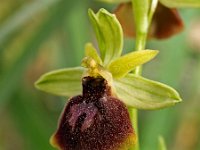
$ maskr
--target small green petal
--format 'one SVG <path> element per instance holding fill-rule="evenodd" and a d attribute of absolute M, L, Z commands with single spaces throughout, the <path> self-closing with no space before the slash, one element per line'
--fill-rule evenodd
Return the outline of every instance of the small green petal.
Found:
<path fill-rule="evenodd" d="M 134 108 L 141 109 L 148 109 L 146 110 L 158 109 L 167 107 L 172 106 L 179 102 L 181 102 L 181 99 L 177 91 L 170 87 L 164 84 L 154 81 L 138 76 L 131 74 L 129 74 L 123 78 L 116 80 L 114 80 L 114 84 L 116 91 L 116 95 L 127 105 Z"/>
<path fill-rule="evenodd" d="M 110 13 L 106 10 L 105 9 L 101 9 L 95 14 L 90 8 L 88 12 L 88 13 L 95 32 L 99 47 L 102 60 L 103 60 L 104 65 L 107 65 L 111 60 L 120 56 L 122 51 L 123 43 L 123 35 L 121 26 L 115 15 Z"/>
<path fill-rule="evenodd" d="M 192 7 L 200 7 L 200 0 L 160 0 L 160 2 L 164 5 L 168 7 L 175 8 L 180 8 L 185 7 L 183 8 Z"/>
<path fill-rule="evenodd" d="M 82 89 L 81 86 L 81 81 L 84 70 L 84 68 L 80 67 L 74 67 L 76 68 L 72 68 L 62 69 L 50 72 L 43 75 L 35 82 L 35 87 L 40 90 L 45 92 L 61 96 L 65 96 L 70 97 L 79 94 L 81 94 Z"/>
<path fill-rule="evenodd" d="M 136 67 L 139 65 L 141 65 L 149 61 L 155 57 L 158 53 L 158 51 L 154 50 L 142 50 L 140 51 L 132 52 L 125 55 L 121 57 L 116 59 L 109 64 L 108 69 L 112 74 L 114 78 L 120 78 L 124 77 L 127 73 L 131 71 Z"/>
<path fill-rule="evenodd" d="M 102 61 L 97 52 L 97 51 L 91 43 L 87 43 L 85 46 L 85 55 L 88 57 L 90 57 L 95 60 L 98 64 L 102 65 Z"/>

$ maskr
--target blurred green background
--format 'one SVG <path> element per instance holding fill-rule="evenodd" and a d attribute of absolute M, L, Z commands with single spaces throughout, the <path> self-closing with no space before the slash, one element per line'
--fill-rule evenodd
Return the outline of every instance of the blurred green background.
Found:
<path fill-rule="evenodd" d="M 49 138 L 56 128 L 58 119 L 67 98 L 53 96 L 36 90 L 33 85 L 40 75 L 51 70 L 79 65 L 84 53 L 84 44 L 90 41 L 95 43 L 95 38 L 88 19 L 87 10 L 89 8 L 96 10 L 103 7 L 111 11 L 117 6 L 102 3 L 92 0 L 11 0 L 0 0 L 0 150 L 53 150 L 49 143 Z M 200 150 L 200 65 L 200 9 L 182 9 L 180 12 L 185 24 L 185 30 L 180 34 L 168 40 L 148 42 L 147 47 L 153 49 L 157 49 L 161 51 L 156 59 L 144 66 L 143 76 L 163 82 L 172 86 L 178 90 L 183 98 L 183 102 L 174 107 L 166 109 L 154 111 L 139 111 L 139 121 L 140 143 L 142 150 L 156 150 L 158 146 L 158 136 L 161 135 L 165 138 L 167 146 L 170 150 Z M 125 53 L 134 49 L 134 39 L 125 39 Z"/>

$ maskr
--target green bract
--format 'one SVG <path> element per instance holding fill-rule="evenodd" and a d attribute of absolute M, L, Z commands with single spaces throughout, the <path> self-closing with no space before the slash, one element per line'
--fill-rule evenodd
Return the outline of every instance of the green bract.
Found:
<path fill-rule="evenodd" d="M 63 96 L 71 96 L 76 95 L 81 93 L 81 78 L 84 76 L 101 76 L 106 79 L 111 87 L 113 94 L 121 99 L 127 106 L 140 109 L 157 109 L 171 106 L 181 101 L 179 94 L 172 88 L 168 86 L 158 82 L 143 78 L 143 77 L 132 74 L 131 71 L 135 69 L 139 65 L 141 65 L 152 59 L 157 55 L 158 51 L 154 50 L 143 50 L 126 54 L 121 56 L 123 41 L 122 30 L 120 25 L 115 16 L 104 9 L 100 9 L 96 15 L 92 10 L 89 10 L 89 14 L 97 39 L 100 51 L 100 57 L 99 55 L 94 47 L 91 43 L 86 44 L 85 49 L 85 57 L 82 62 L 82 66 L 85 68 L 79 67 L 59 70 L 48 73 L 40 77 L 40 78 L 35 84 L 36 87 L 41 90 L 49 93 L 58 95 Z"/>

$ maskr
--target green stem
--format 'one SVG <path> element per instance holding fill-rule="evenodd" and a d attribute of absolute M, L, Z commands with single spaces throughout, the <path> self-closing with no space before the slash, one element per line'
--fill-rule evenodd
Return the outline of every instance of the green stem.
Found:
<path fill-rule="evenodd" d="M 157 5 L 158 0 L 132 0 L 133 10 L 134 20 L 135 18 L 136 34 L 135 51 L 137 51 L 145 49 L 147 36 L 149 27 L 154 13 Z M 130 114 L 131 118 L 132 124 L 134 127 L 135 131 L 137 135 L 137 142 L 135 146 L 136 147 L 130 150 L 138 150 L 140 149 L 139 144 L 138 124 L 138 114 L 137 109 L 129 109 Z M 137 75 L 141 75 L 142 73 L 142 66 L 138 66 L 135 70 L 134 74 Z"/>
<path fill-rule="evenodd" d="M 137 135 L 137 142 L 135 146 L 135 147 L 128 149 L 131 150 L 139 150 L 139 145 L 138 130 L 138 120 L 137 113 L 137 109 L 135 109 L 129 108 L 129 112 L 131 120 L 132 126 L 133 126 L 135 130 L 135 134 Z"/>
<path fill-rule="evenodd" d="M 136 36 L 136 41 L 135 50 L 137 51 L 145 49 L 146 41 L 146 39 L 147 33 L 143 34 L 138 34 L 138 36 Z M 141 75 L 142 73 L 142 66 L 137 66 L 139 67 L 136 67 L 135 71 L 135 75 Z"/>

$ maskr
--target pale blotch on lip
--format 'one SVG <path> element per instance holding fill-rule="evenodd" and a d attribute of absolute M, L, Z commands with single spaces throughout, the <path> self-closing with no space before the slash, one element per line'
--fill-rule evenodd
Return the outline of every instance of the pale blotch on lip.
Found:
<path fill-rule="evenodd" d="M 78 119 L 81 115 L 85 115 L 84 121 L 82 125 L 81 130 L 82 132 L 89 127 L 93 123 L 94 117 L 96 114 L 98 110 L 97 109 L 94 105 L 93 103 L 88 103 L 88 104 L 84 102 L 80 104 L 75 104 L 75 105 L 71 107 L 70 112 L 72 114 L 70 119 L 69 120 L 69 125 L 72 126 L 72 131 L 74 130 L 76 123 Z"/>

